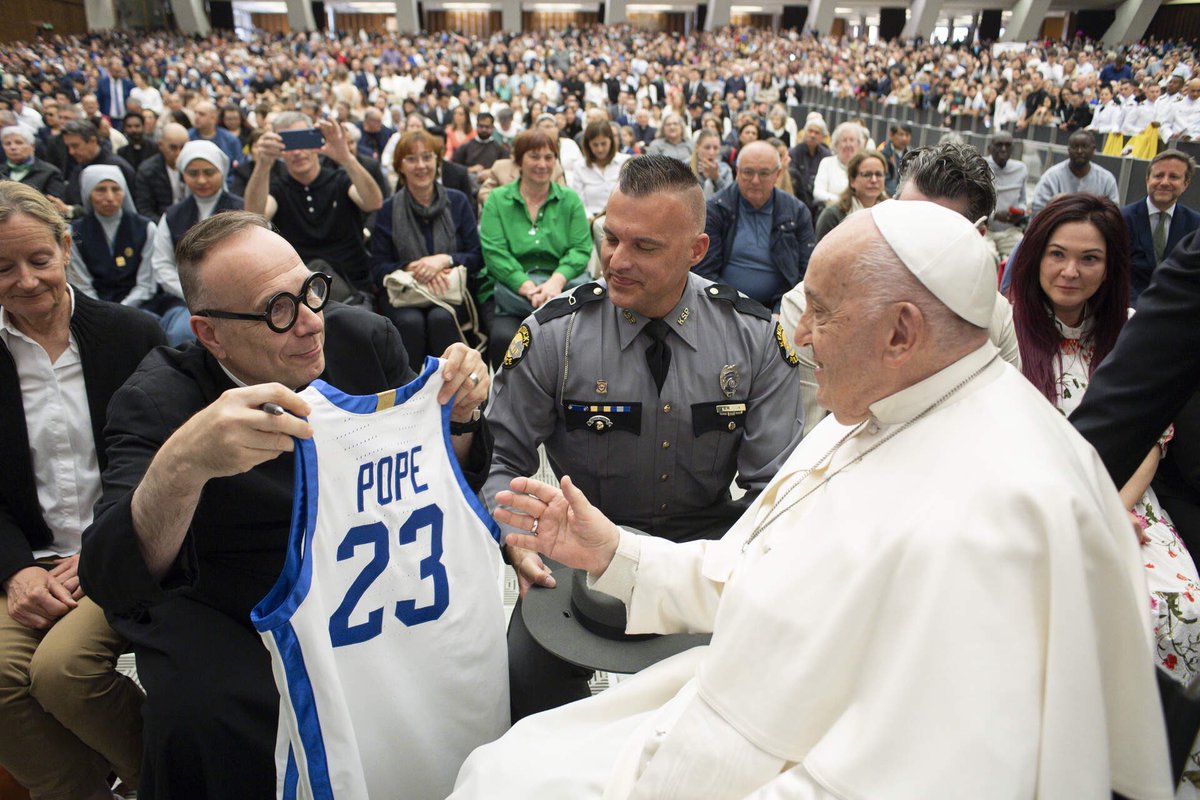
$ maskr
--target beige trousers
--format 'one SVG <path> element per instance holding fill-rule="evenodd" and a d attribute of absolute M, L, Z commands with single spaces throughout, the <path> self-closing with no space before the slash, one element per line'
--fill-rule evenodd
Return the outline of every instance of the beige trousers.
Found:
<path fill-rule="evenodd" d="M 106 788 L 108 774 L 114 771 L 129 787 L 137 787 L 141 758 L 141 706 L 144 694 L 134 681 L 116 672 L 116 661 L 127 643 L 108 626 L 102 610 L 87 597 L 46 632 L 31 629 L 10 618 L 5 595 L 0 596 L 0 762 L 31 794 L 33 800 L 76 800 Z"/>

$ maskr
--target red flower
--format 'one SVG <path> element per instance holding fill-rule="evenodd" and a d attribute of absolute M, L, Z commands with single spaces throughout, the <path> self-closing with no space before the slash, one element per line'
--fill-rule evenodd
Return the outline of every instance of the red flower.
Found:
<path fill-rule="evenodd" d="M 1175 654 L 1170 654 L 1164 659 L 1163 663 L 1167 670 L 1173 670 L 1177 663 L 1177 658 Z"/>

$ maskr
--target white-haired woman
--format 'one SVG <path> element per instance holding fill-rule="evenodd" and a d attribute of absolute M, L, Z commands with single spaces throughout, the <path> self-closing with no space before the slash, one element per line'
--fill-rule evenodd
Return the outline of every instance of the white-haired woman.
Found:
<path fill-rule="evenodd" d="M 663 155 L 673 157 L 686 163 L 690 162 L 693 146 L 690 136 L 685 135 L 686 129 L 682 118 L 674 112 L 670 112 L 663 115 L 658 138 L 652 141 L 647 152 L 651 155 Z"/>
<path fill-rule="evenodd" d="M 0 178 L 20 182 L 45 194 L 61 199 L 65 196 L 66 185 L 60 170 L 52 164 L 35 157 L 35 134 L 24 125 L 12 125 L 0 129 L 0 141 L 3 145 L 4 159 L 0 164 Z"/>
<path fill-rule="evenodd" d="M 813 199 L 816 204 L 836 203 L 849 184 L 847 169 L 848 162 L 855 153 L 867 148 L 867 139 L 861 126 L 853 122 L 844 122 L 835 128 L 832 138 L 832 154 L 821 161 L 818 167 L 813 187 Z"/>

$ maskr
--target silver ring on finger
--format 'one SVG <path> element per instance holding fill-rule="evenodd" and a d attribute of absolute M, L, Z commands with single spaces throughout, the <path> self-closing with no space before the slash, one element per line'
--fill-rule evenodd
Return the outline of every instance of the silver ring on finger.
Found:
<path fill-rule="evenodd" d="M 537 536 L 540 520 L 540 518 L 535 517 L 531 528 L 530 533 Z"/>
<path fill-rule="evenodd" d="M 480 380 L 479 376 L 474 372 L 473 372 L 468 375 L 469 380 L 471 381 L 473 385 L 477 386 L 479 384 Z"/>

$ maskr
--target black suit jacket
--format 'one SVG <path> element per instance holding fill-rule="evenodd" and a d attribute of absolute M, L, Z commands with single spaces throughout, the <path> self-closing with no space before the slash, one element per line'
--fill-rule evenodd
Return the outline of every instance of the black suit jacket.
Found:
<path fill-rule="evenodd" d="M 1083 400 L 1069 420 L 1097 450 L 1118 487 L 1127 482 L 1160 436 L 1200 386 L 1200 274 L 1200 240 L 1197 233 L 1189 234 L 1156 269 L 1149 285 L 1140 297 L 1138 311 L 1126 324 L 1112 352 L 1095 371 Z"/>
<path fill-rule="evenodd" d="M 70 325 L 79 347 L 92 427 L 100 470 L 105 469 L 107 458 L 103 433 L 106 410 L 111 398 L 151 349 L 165 343 L 164 333 L 152 317 L 138 310 L 89 298 L 81 292 L 74 292 L 75 306 Z M 0 342 L 0 453 L 4 454 L 6 480 L 0 481 L 0 582 L 33 563 L 33 550 L 47 547 L 54 537 L 43 519 L 38 499 L 23 404 L 15 363 L 8 349 Z"/>
<path fill-rule="evenodd" d="M 157 222 L 161 216 L 174 202 L 171 183 L 167 173 L 167 166 L 163 157 L 160 153 L 145 160 L 138 168 L 135 180 L 136 188 L 134 192 L 135 205 L 139 213 Z"/>
<path fill-rule="evenodd" d="M 149 608 L 162 604 L 164 614 L 171 614 L 172 603 L 198 602 L 222 612 L 249 628 L 249 611 L 271 589 L 282 567 L 291 522 L 294 460 L 290 452 L 238 476 L 211 480 L 206 484 L 175 567 L 161 584 L 150 575 L 140 552 L 132 520 L 131 499 L 155 453 L 176 429 L 234 385 L 215 359 L 200 344 L 192 343 L 178 350 L 162 348 L 152 353 L 114 398 L 105 433 L 110 461 L 103 474 L 104 488 L 93 525 L 85 532 L 79 570 L 88 594 L 111 615 L 128 618 L 130 625 L 116 619 L 114 626 L 135 641 L 147 642 L 154 633 L 135 624 Z M 360 308 L 331 304 L 325 309 L 325 380 L 349 394 L 369 394 L 400 386 L 414 378 L 397 329 L 385 318 Z M 469 483 L 481 487 L 490 463 L 490 437 L 485 430 L 475 436 L 470 463 L 462 465 Z"/>
<path fill-rule="evenodd" d="M 35 159 L 33 166 L 20 182 L 37 190 L 47 195 L 61 199 L 65 198 L 66 185 L 61 173 L 57 167 L 46 161 Z M 11 172 L 6 161 L 2 161 L 0 165 L 0 178 L 9 179 Z"/>
<path fill-rule="evenodd" d="M 442 182 L 445 187 L 459 190 L 475 201 L 477 194 L 477 188 L 474 184 L 467 168 L 451 161 L 443 161 L 442 166 Z"/>
<path fill-rule="evenodd" d="M 1153 244 L 1153 230 L 1150 223 L 1146 199 L 1143 198 L 1122 208 L 1121 212 L 1130 235 L 1132 272 L 1130 305 L 1137 306 L 1139 296 L 1148 285 L 1157 264 Z M 1177 202 L 1168 231 L 1166 253 L 1170 254 L 1184 237 L 1200 228 L 1200 214 Z"/>

